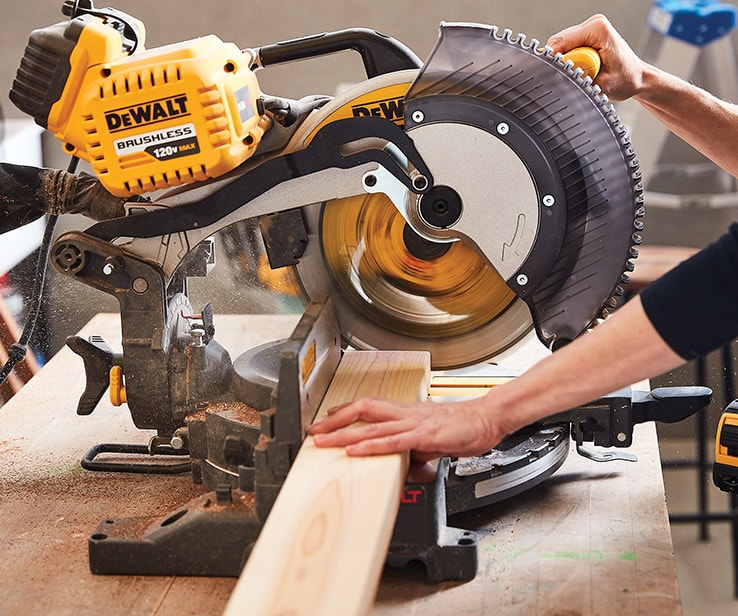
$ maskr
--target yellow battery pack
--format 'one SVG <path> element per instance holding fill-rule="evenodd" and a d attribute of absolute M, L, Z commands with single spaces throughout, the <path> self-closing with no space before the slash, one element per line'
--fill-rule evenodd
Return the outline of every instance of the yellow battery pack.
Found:
<path fill-rule="evenodd" d="M 738 493 L 738 400 L 734 400 L 726 408 L 719 421 L 716 433 L 715 450 L 715 461 L 713 465 L 713 480 L 715 485 L 723 491 L 727 492 Z"/>

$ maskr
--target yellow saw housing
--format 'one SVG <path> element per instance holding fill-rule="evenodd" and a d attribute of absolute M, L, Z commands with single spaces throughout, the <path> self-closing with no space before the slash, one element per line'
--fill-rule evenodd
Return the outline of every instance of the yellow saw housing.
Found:
<path fill-rule="evenodd" d="M 14 102 L 62 141 L 66 152 L 89 162 L 98 178 L 112 194 L 128 196 L 219 176 L 231 170 L 253 155 L 268 124 L 261 105 L 261 92 L 251 67 L 252 57 L 232 43 L 225 43 L 213 35 L 145 51 L 127 52 L 121 34 L 101 17 L 85 15 L 33 32 L 11 93 Z M 23 108 L 33 105 L 25 98 L 34 91 L 48 92 L 52 100 L 34 109 Z"/>

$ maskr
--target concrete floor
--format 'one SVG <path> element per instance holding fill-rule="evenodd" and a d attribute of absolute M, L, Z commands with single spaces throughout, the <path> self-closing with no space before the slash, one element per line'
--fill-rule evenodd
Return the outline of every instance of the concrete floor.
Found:
<path fill-rule="evenodd" d="M 672 523 L 672 535 L 679 583 L 685 616 L 724 616 L 738 613 L 738 600 L 734 596 L 734 566 L 729 523 L 715 522 L 708 525 L 709 537 L 707 541 L 700 540 L 698 524 L 692 523 Z M 697 470 L 689 469 L 665 469 L 664 477 L 669 513 L 695 513 L 698 507 L 697 492 Z M 661 454 L 663 460 L 694 459 L 695 444 L 693 439 L 675 438 L 660 439 Z M 710 511 L 717 512 L 727 511 L 729 507 L 727 496 L 714 487 L 708 475 L 708 499 Z"/>

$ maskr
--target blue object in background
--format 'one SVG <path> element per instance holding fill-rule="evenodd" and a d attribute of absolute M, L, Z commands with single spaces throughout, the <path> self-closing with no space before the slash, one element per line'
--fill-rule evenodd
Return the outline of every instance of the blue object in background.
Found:
<path fill-rule="evenodd" d="M 736 25 L 736 17 L 738 9 L 735 5 L 707 0 L 699 1 L 675 0 L 656 0 L 648 15 L 647 22 L 650 27 L 664 35 L 670 36 L 696 46 L 702 47 L 730 33 Z"/>

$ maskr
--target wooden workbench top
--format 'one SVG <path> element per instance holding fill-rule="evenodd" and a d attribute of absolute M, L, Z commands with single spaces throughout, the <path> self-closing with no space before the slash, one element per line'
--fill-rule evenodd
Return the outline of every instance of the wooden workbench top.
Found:
<path fill-rule="evenodd" d="M 187 475 L 171 477 L 88 473 L 79 467 L 80 456 L 98 442 L 146 442 L 150 434 L 134 429 L 125 407 L 115 408 L 105 401 L 89 418 L 75 415 L 77 398 L 85 386 L 82 360 L 64 348 L 0 412 L 0 614 L 83 616 L 221 614 L 237 579 L 92 575 L 87 565 L 87 539 L 102 518 L 166 514 L 202 492 Z M 427 585 L 418 571 L 385 571 L 373 614 L 563 615 L 681 614 L 681 610 L 654 425 L 637 426 L 633 450 L 639 457 L 639 463 L 617 462 L 598 464 L 571 453 L 560 470 L 542 486 L 497 505 L 453 517 L 449 524 L 478 531 L 480 570 L 473 582 Z M 234 356 L 259 343 L 288 335 L 298 316 L 221 316 L 216 317 L 217 338 Z M 99 315 L 84 328 L 83 335 L 101 334 L 114 346 L 119 336 L 117 316 Z"/>

